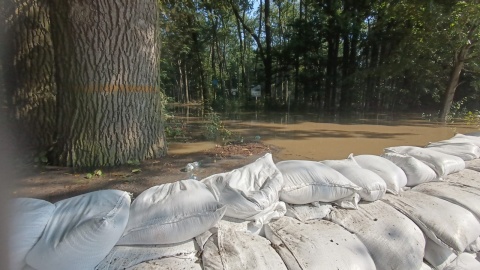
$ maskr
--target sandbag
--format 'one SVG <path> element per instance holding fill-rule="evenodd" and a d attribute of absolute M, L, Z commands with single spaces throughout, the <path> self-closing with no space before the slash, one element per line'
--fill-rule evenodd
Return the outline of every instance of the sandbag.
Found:
<path fill-rule="evenodd" d="M 92 269 L 109 253 L 124 231 L 129 216 L 130 196 L 127 192 L 116 190 L 101 190 L 63 200 L 55 203 L 55 210 L 37 244 L 31 249 L 26 258 L 27 263 L 37 270 L 66 269 L 81 270 Z"/>
<path fill-rule="evenodd" d="M 329 167 L 318 162 L 302 160 L 290 160 L 288 161 L 282 161 L 276 164 L 283 175 L 284 179 L 284 186 L 280 193 L 280 199 L 285 202 L 292 204 L 306 204 L 318 201 L 323 202 L 333 202 L 351 196 L 362 189 L 353 183 L 340 173 Z"/>
<path fill-rule="evenodd" d="M 433 196 L 437 197 L 455 204 L 463 207 L 468 210 L 472 213 L 480 220 L 480 190 L 471 187 L 465 186 L 460 185 L 448 182 L 434 182 L 430 183 L 426 183 L 419 185 L 412 189 L 414 191 L 421 192 Z"/>
<path fill-rule="evenodd" d="M 130 217 L 124 233 L 116 245 L 141 245 L 172 244 L 186 241 L 208 230 L 212 227 L 221 219 L 224 214 L 226 209 L 219 204 L 213 195 L 203 183 L 195 180 L 183 180 L 172 183 L 169 183 L 152 187 L 144 191 L 133 201 L 130 212 Z"/>
<path fill-rule="evenodd" d="M 271 154 L 268 153 L 254 162 L 243 167 L 226 173 L 222 173 L 213 175 L 201 180 L 221 204 L 227 206 L 225 216 L 247 220 L 251 220 L 261 224 L 268 222 L 271 218 L 278 218 L 284 215 L 286 211 L 284 203 L 279 201 L 279 193 L 284 182 L 283 176 L 274 164 Z"/>
<path fill-rule="evenodd" d="M 480 189 L 480 172 L 473 170 L 467 169 L 465 169 L 461 171 L 454 174 L 448 175 L 444 180 L 447 182 L 463 185 L 473 187 L 479 189 Z"/>
<path fill-rule="evenodd" d="M 455 252 L 460 253 L 464 251 L 468 246 L 480 236 L 480 223 L 471 212 L 462 207 L 439 198 L 415 191 L 407 191 L 398 196 L 394 196 L 386 195 L 383 200 L 414 221 L 422 230 L 425 235 L 439 245 L 452 248 Z"/>
<path fill-rule="evenodd" d="M 473 159 L 475 160 L 465 161 L 466 167 L 466 169 L 474 170 L 475 171 L 480 172 L 480 159 Z"/>
<path fill-rule="evenodd" d="M 394 163 L 404 171 L 407 177 L 407 181 L 406 186 L 411 187 L 423 183 L 437 180 L 438 179 L 437 175 L 434 170 L 419 160 L 411 156 L 397 153 L 390 152 L 388 153 L 384 153 L 381 157 L 388 159 Z"/>
<path fill-rule="evenodd" d="M 419 270 L 433 270 L 433 268 L 431 266 L 424 262 Z"/>
<path fill-rule="evenodd" d="M 466 248 L 465 252 L 472 253 L 476 253 L 480 252 L 480 237 L 478 238 Z"/>
<path fill-rule="evenodd" d="M 275 250 L 271 246 L 271 242 L 262 237 L 246 232 L 233 230 L 225 227 L 219 226 L 205 244 L 202 256 L 202 265 L 204 270 L 232 270 L 243 269 L 247 270 L 251 269 L 266 270 L 274 269 L 283 270 L 287 270 L 287 268 L 282 260 Z"/>
<path fill-rule="evenodd" d="M 393 269 L 402 270 L 419 269 L 422 265 L 425 246 L 425 239 L 423 234 L 419 227 L 408 218 L 387 204 L 381 201 L 377 201 L 372 203 L 361 203 L 356 211 L 337 209 L 332 210 L 327 217 L 327 219 L 341 226 L 358 237 L 367 248 L 378 270 L 379 269 Z"/>
<path fill-rule="evenodd" d="M 480 147 L 480 137 L 478 136 L 474 136 L 467 134 L 459 134 L 461 133 L 457 134 L 453 137 L 450 139 L 462 141 L 467 141 L 472 143 Z"/>
<path fill-rule="evenodd" d="M 27 254 L 37 242 L 42 234 L 56 207 L 51 203 L 43 200 L 30 198 L 17 198 L 12 201 L 9 219 L 11 230 L 10 229 L 9 249 L 10 269 L 15 270 L 24 268 L 26 264 L 25 259 Z"/>
<path fill-rule="evenodd" d="M 135 266 L 125 269 L 128 270 L 180 270 L 178 269 L 185 270 L 203 270 L 201 266 L 196 257 L 190 258 L 184 258 L 170 257 L 166 258 L 157 260 L 153 260 L 141 263 Z"/>
<path fill-rule="evenodd" d="M 452 139 L 448 140 L 445 140 L 437 142 L 429 143 L 426 148 L 439 152 L 459 157 L 465 161 L 467 161 L 479 158 L 480 154 L 480 147 L 468 141 L 459 139 Z"/>
<path fill-rule="evenodd" d="M 407 185 L 407 177 L 404 171 L 394 163 L 387 159 L 379 156 L 371 155 L 359 155 L 352 158 L 363 168 L 372 171 L 381 177 L 386 183 L 387 191 L 393 194 L 398 194 L 403 187 Z"/>
<path fill-rule="evenodd" d="M 370 270 L 376 269 L 375 265 L 365 245 L 360 241 L 356 235 L 349 232 L 338 225 L 326 220 L 315 220 L 304 223 L 288 217 L 284 217 L 276 221 L 270 223 L 265 226 L 266 236 L 280 255 L 289 270 L 326 269 L 341 269 L 346 270 L 350 269 L 361 270 L 361 269 Z"/>
<path fill-rule="evenodd" d="M 443 269 L 454 260 L 458 257 L 450 248 L 443 245 L 439 245 L 427 237 L 426 236 L 426 241 L 424 258 L 430 265 L 434 267 L 434 269 L 441 270 Z"/>
<path fill-rule="evenodd" d="M 333 208 L 332 204 L 326 203 L 314 202 L 310 204 L 300 205 L 293 205 L 287 204 L 287 213 L 284 215 L 294 218 L 298 219 L 300 221 L 305 222 L 309 220 L 316 219 L 322 219 L 326 217 L 331 212 Z"/>
<path fill-rule="evenodd" d="M 194 257 L 196 253 L 200 250 L 195 241 L 192 239 L 182 243 L 163 245 L 147 245 L 125 246 L 115 246 L 109 253 L 95 268 L 95 270 L 109 270 L 124 269 L 138 265 L 145 262 L 173 257 L 186 259 Z"/>
<path fill-rule="evenodd" d="M 435 171 L 438 177 L 443 177 L 452 173 L 457 172 L 465 168 L 465 162 L 461 158 L 431 150 L 431 149 L 412 146 L 399 146 L 395 147 L 384 148 L 384 152 L 391 152 L 405 154 L 416 158 L 421 161 L 427 165 Z"/>
<path fill-rule="evenodd" d="M 443 269 L 446 270 L 479 270 L 480 268 L 480 262 L 476 259 L 474 255 L 466 253 L 462 253 L 452 262 L 447 266 Z"/>
<path fill-rule="evenodd" d="M 327 160 L 320 162 L 334 169 L 339 172 L 353 183 L 357 185 L 363 189 L 358 192 L 362 200 L 369 201 L 375 201 L 382 198 L 386 191 L 387 187 L 385 182 L 380 176 L 373 172 L 367 169 L 364 169 L 358 165 L 351 154 L 347 159 L 341 160 Z"/>

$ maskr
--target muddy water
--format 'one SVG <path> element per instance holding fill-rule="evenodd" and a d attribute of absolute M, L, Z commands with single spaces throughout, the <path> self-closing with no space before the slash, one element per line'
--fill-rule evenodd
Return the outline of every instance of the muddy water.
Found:
<path fill-rule="evenodd" d="M 450 138 L 457 133 L 466 133 L 478 131 L 477 127 L 459 123 L 447 125 L 423 119 L 418 115 L 409 115 L 397 117 L 386 115 L 372 115 L 347 119 L 335 118 L 323 118 L 316 115 L 306 114 L 302 115 L 245 113 L 232 115 L 223 115 L 223 121 L 228 129 L 235 133 L 236 138 L 244 138 L 244 140 L 253 140 L 258 139 L 265 143 L 273 145 L 282 150 L 274 156 L 279 160 L 296 159 L 319 160 L 346 158 L 351 152 L 355 155 L 364 154 L 381 155 L 385 147 L 405 145 L 418 146 L 424 146 L 429 143 Z M 171 144 L 169 148 L 169 154 L 182 153 L 190 153 L 204 150 L 214 146 L 215 142 L 199 142 L 195 143 L 179 143 Z M 190 117 L 188 121 L 198 121 L 198 119 Z"/>

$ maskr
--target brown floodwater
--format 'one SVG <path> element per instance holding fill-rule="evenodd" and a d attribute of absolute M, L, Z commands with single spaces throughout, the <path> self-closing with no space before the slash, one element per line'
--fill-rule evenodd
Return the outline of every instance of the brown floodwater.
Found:
<path fill-rule="evenodd" d="M 457 133 L 479 132 L 479 127 L 458 122 L 447 124 L 440 123 L 423 118 L 419 115 L 407 115 L 395 116 L 384 114 L 363 115 L 351 118 L 325 117 L 313 114 L 290 114 L 282 113 L 272 114 L 253 113 L 221 114 L 225 127 L 234 133 L 233 139 L 259 140 L 282 150 L 275 154 L 275 158 L 280 160 L 297 159 L 315 160 L 344 159 L 351 153 L 355 155 L 366 154 L 381 155 L 385 147 L 405 145 L 421 147 L 433 142 L 451 138 Z M 169 154 L 191 153 L 205 150 L 215 146 L 215 142 L 201 142 L 190 143 L 170 143 L 169 148 Z M 199 115 L 192 116 L 188 115 L 182 118 L 188 125 L 203 120 Z"/>

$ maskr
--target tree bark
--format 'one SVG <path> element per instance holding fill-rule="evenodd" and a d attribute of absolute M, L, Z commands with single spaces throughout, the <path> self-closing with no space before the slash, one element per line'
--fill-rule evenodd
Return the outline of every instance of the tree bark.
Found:
<path fill-rule="evenodd" d="M 50 28 L 49 6 L 45 0 L 23 0 L 19 1 L 7 0 L 15 7 L 15 11 L 12 10 L 7 23 L 7 30 L 12 38 L 8 40 L 11 50 L 7 56 L 5 70 L 9 73 L 7 77 L 9 81 L 8 105 L 19 130 L 17 131 L 18 137 L 22 144 L 35 149 L 39 152 L 46 152 L 54 142 L 56 106 L 56 85 L 54 79 L 54 58 Z"/>
<path fill-rule="evenodd" d="M 109 0 L 54 0 L 52 10 L 52 33 L 56 59 L 56 73 L 59 90 L 57 99 L 58 109 L 56 157 L 56 163 L 67 166 L 81 167 L 113 166 L 127 163 L 129 161 L 160 157 L 166 153 L 166 148 L 161 111 L 161 98 L 158 79 L 159 69 L 158 49 L 160 44 L 157 25 L 158 18 L 156 0 L 146 0 L 117 1 Z"/>

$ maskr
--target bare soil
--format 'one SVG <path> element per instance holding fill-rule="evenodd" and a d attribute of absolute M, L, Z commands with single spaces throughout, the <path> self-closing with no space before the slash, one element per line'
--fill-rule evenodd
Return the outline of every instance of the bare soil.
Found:
<path fill-rule="evenodd" d="M 237 142 L 221 146 L 217 145 L 211 149 L 196 153 L 173 155 L 168 155 L 158 159 L 145 161 L 138 165 L 133 165 L 101 169 L 101 176 L 96 175 L 87 179 L 87 173 L 93 174 L 93 171 L 74 171 L 70 168 L 46 166 L 36 168 L 32 165 L 21 168 L 17 174 L 17 185 L 12 189 L 13 197 L 26 197 L 42 199 L 53 202 L 96 190 L 109 189 L 116 189 L 131 192 L 134 197 L 143 191 L 153 186 L 189 178 L 185 168 L 186 164 L 197 161 L 201 164 L 197 174 L 198 180 L 214 174 L 229 171 L 247 165 L 266 153 L 275 153 L 279 150 L 260 142 L 251 142 L 241 143 Z"/>

